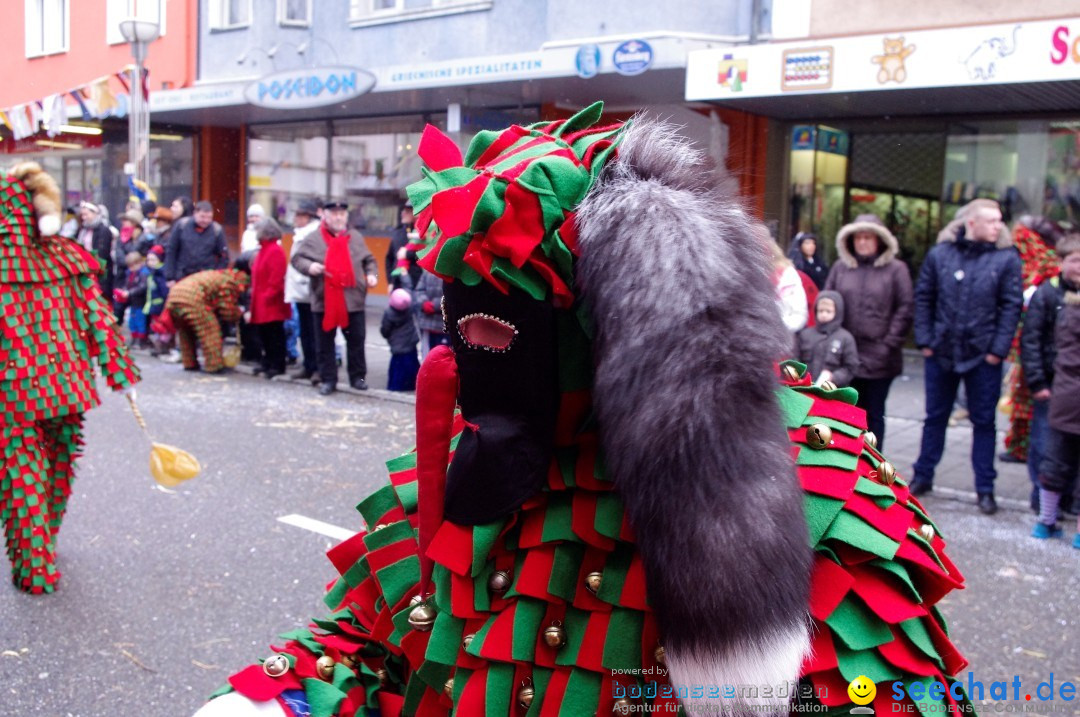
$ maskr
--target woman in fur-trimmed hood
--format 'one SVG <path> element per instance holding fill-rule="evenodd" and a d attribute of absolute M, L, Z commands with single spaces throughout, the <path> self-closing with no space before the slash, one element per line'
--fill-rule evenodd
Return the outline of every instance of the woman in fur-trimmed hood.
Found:
<path fill-rule="evenodd" d="M 477 134 L 464 157 L 452 141 L 429 126 L 418 147 L 426 178 L 408 188 L 418 219 L 420 265 L 444 279 L 443 315 L 453 346 L 432 349 L 417 379 L 417 451 L 390 462 L 390 483 L 358 505 L 370 528 L 334 548 L 330 557 L 342 575 L 326 597 L 335 614 L 289 636 L 274 656 L 231 677 L 228 691 L 199 715 L 285 715 L 521 717 L 665 713 L 749 715 L 789 713 L 792 682 L 814 707 L 848 706 L 847 684 L 862 673 L 905 681 L 948 680 L 964 664 L 930 606 L 962 581 L 930 521 L 868 437 L 852 391 L 816 388 L 802 365 L 784 363 L 785 386 L 777 384 L 775 361 L 789 343 L 774 297 L 767 246 L 755 237 L 752 221 L 699 153 L 665 123 L 601 124 L 599 103 L 568 119 Z M 881 689 L 875 708 L 891 712 L 891 698 Z M 740 693 L 721 695 L 721 685 L 740 685 Z M 673 302 L 672 285 L 686 290 Z"/>
<path fill-rule="evenodd" d="M 832 267 L 825 288 L 840 293 L 847 305 L 843 325 L 855 338 L 859 357 L 859 366 L 851 385 L 859 392 L 858 406 L 866 410 L 870 430 L 877 435 L 880 447 L 884 441 L 886 401 L 892 380 L 903 371 L 902 346 L 911 327 L 914 308 L 912 282 L 906 266 L 897 257 L 899 246 L 895 237 L 876 215 L 868 214 L 858 216 L 838 232 L 836 242 L 838 259 Z"/>

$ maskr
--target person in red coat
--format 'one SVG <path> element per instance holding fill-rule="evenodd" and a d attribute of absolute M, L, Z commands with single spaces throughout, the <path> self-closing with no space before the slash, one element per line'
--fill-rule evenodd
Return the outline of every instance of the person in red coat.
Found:
<path fill-rule="evenodd" d="M 289 306 L 284 299 L 284 290 L 287 261 L 279 242 L 282 235 L 281 227 L 272 219 L 264 219 L 255 226 L 259 249 L 252 264 L 252 280 L 250 310 L 246 320 L 257 328 L 263 347 L 262 364 L 257 373 L 262 373 L 269 379 L 284 373 L 286 364 L 286 351 L 284 323 L 291 315 Z"/>

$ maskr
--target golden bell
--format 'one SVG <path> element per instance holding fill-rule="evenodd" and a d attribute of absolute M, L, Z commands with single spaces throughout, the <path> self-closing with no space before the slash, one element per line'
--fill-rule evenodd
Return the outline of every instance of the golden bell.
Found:
<path fill-rule="evenodd" d="M 924 524 L 918 529 L 918 533 L 928 542 L 932 542 L 934 538 L 936 533 L 934 527 L 929 524 Z"/>
<path fill-rule="evenodd" d="M 791 364 L 783 366 L 783 380 L 794 383 L 800 381 L 802 377 L 798 370 Z"/>
<path fill-rule="evenodd" d="M 385 524 L 379 523 L 381 524 L 376 524 L 369 532 L 373 533 L 388 527 L 387 524 Z"/>
<path fill-rule="evenodd" d="M 417 631 L 426 632 L 431 630 L 435 621 L 436 613 L 431 607 L 426 604 L 419 604 L 411 610 L 408 617 L 408 621 L 411 627 Z"/>
<path fill-rule="evenodd" d="M 806 439 L 807 443 L 811 448 L 818 449 L 823 449 L 829 446 L 832 441 L 832 429 L 826 424 L 816 423 L 806 428 Z"/>
<path fill-rule="evenodd" d="M 388 681 L 389 675 L 388 671 L 384 668 L 380 668 L 376 670 L 375 669 L 374 673 L 381 685 L 386 685 Z"/>
<path fill-rule="evenodd" d="M 877 437 L 875 433 L 871 431 L 865 431 L 863 435 L 864 440 L 865 444 L 875 449 L 877 448 L 878 441 Z"/>
<path fill-rule="evenodd" d="M 336 661 L 331 657 L 327 655 L 322 655 L 316 662 L 316 670 L 319 678 L 325 681 L 331 681 L 333 678 Z"/>
<path fill-rule="evenodd" d="M 197 459 L 189 453 L 174 446 L 155 442 L 151 444 L 150 461 L 150 472 L 154 479 L 161 485 L 168 488 L 174 488 L 183 482 L 199 475 L 201 468 Z"/>
<path fill-rule="evenodd" d="M 560 624 L 556 623 L 548 627 L 544 630 L 543 637 L 546 644 L 551 647 L 556 649 L 560 648 L 566 644 L 566 632 Z"/>
<path fill-rule="evenodd" d="M 264 661 L 262 666 L 264 673 L 271 677 L 279 677 L 287 672 L 290 667 L 289 659 L 284 654 L 275 654 Z"/>
<path fill-rule="evenodd" d="M 833 391 L 837 390 L 837 386 L 834 382 L 827 380 L 820 382 L 819 387 L 821 390 L 828 391 Z"/>
<path fill-rule="evenodd" d="M 528 682 L 517 691 L 517 702 L 520 707 L 527 710 L 532 704 L 535 694 L 534 688 L 530 682 Z"/>
<path fill-rule="evenodd" d="M 355 668 L 359 662 L 358 655 L 352 654 L 345 654 L 341 656 L 341 661 L 348 669 L 355 669 Z"/>
<path fill-rule="evenodd" d="M 664 647 L 661 645 L 654 650 L 654 657 L 657 663 L 661 665 L 666 665 L 666 653 Z"/>
<path fill-rule="evenodd" d="M 451 676 L 451 678 L 447 679 L 444 685 L 443 690 L 444 695 L 449 699 L 453 699 L 454 685 L 454 680 Z"/>
<path fill-rule="evenodd" d="M 884 484 L 890 486 L 894 484 L 896 477 L 896 471 L 894 466 L 888 461 L 882 461 L 877 468 L 877 472 L 880 479 Z"/>
<path fill-rule="evenodd" d="M 420 594 L 413 596 L 410 600 L 410 607 L 414 607 L 424 602 L 423 598 Z"/>
<path fill-rule="evenodd" d="M 590 572 L 585 579 L 585 586 L 588 591 L 595 595 L 600 590 L 602 582 L 602 572 Z"/>
<path fill-rule="evenodd" d="M 467 651 L 476 634 L 471 633 L 466 635 L 465 635 L 462 641 L 462 646 L 465 651 Z"/>
<path fill-rule="evenodd" d="M 511 577 L 509 572 L 500 570 L 495 572 L 489 577 L 488 586 L 491 591 L 497 594 L 501 594 L 507 591 L 511 584 Z"/>

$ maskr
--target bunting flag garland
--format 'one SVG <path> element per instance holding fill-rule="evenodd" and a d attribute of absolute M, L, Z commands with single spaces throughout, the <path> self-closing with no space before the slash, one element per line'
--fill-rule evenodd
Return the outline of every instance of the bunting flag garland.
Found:
<path fill-rule="evenodd" d="M 69 91 L 69 94 L 79 107 L 81 112 L 81 117 L 83 121 L 89 121 L 93 119 L 93 115 L 90 110 L 86 102 L 78 90 Z"/>

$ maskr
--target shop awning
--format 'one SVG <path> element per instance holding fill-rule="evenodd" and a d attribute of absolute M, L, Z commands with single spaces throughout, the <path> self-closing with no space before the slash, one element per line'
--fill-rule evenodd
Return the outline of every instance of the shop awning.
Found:
<path fill-rule="evenodd" d="M 792 119 L 934 115 L 994 114 L 1077 111 L 1080 107 L 1080 18 L 877 34 L 691 51 L 687 69 L 686 100 L 707 102 L 778 118 Z"/>

